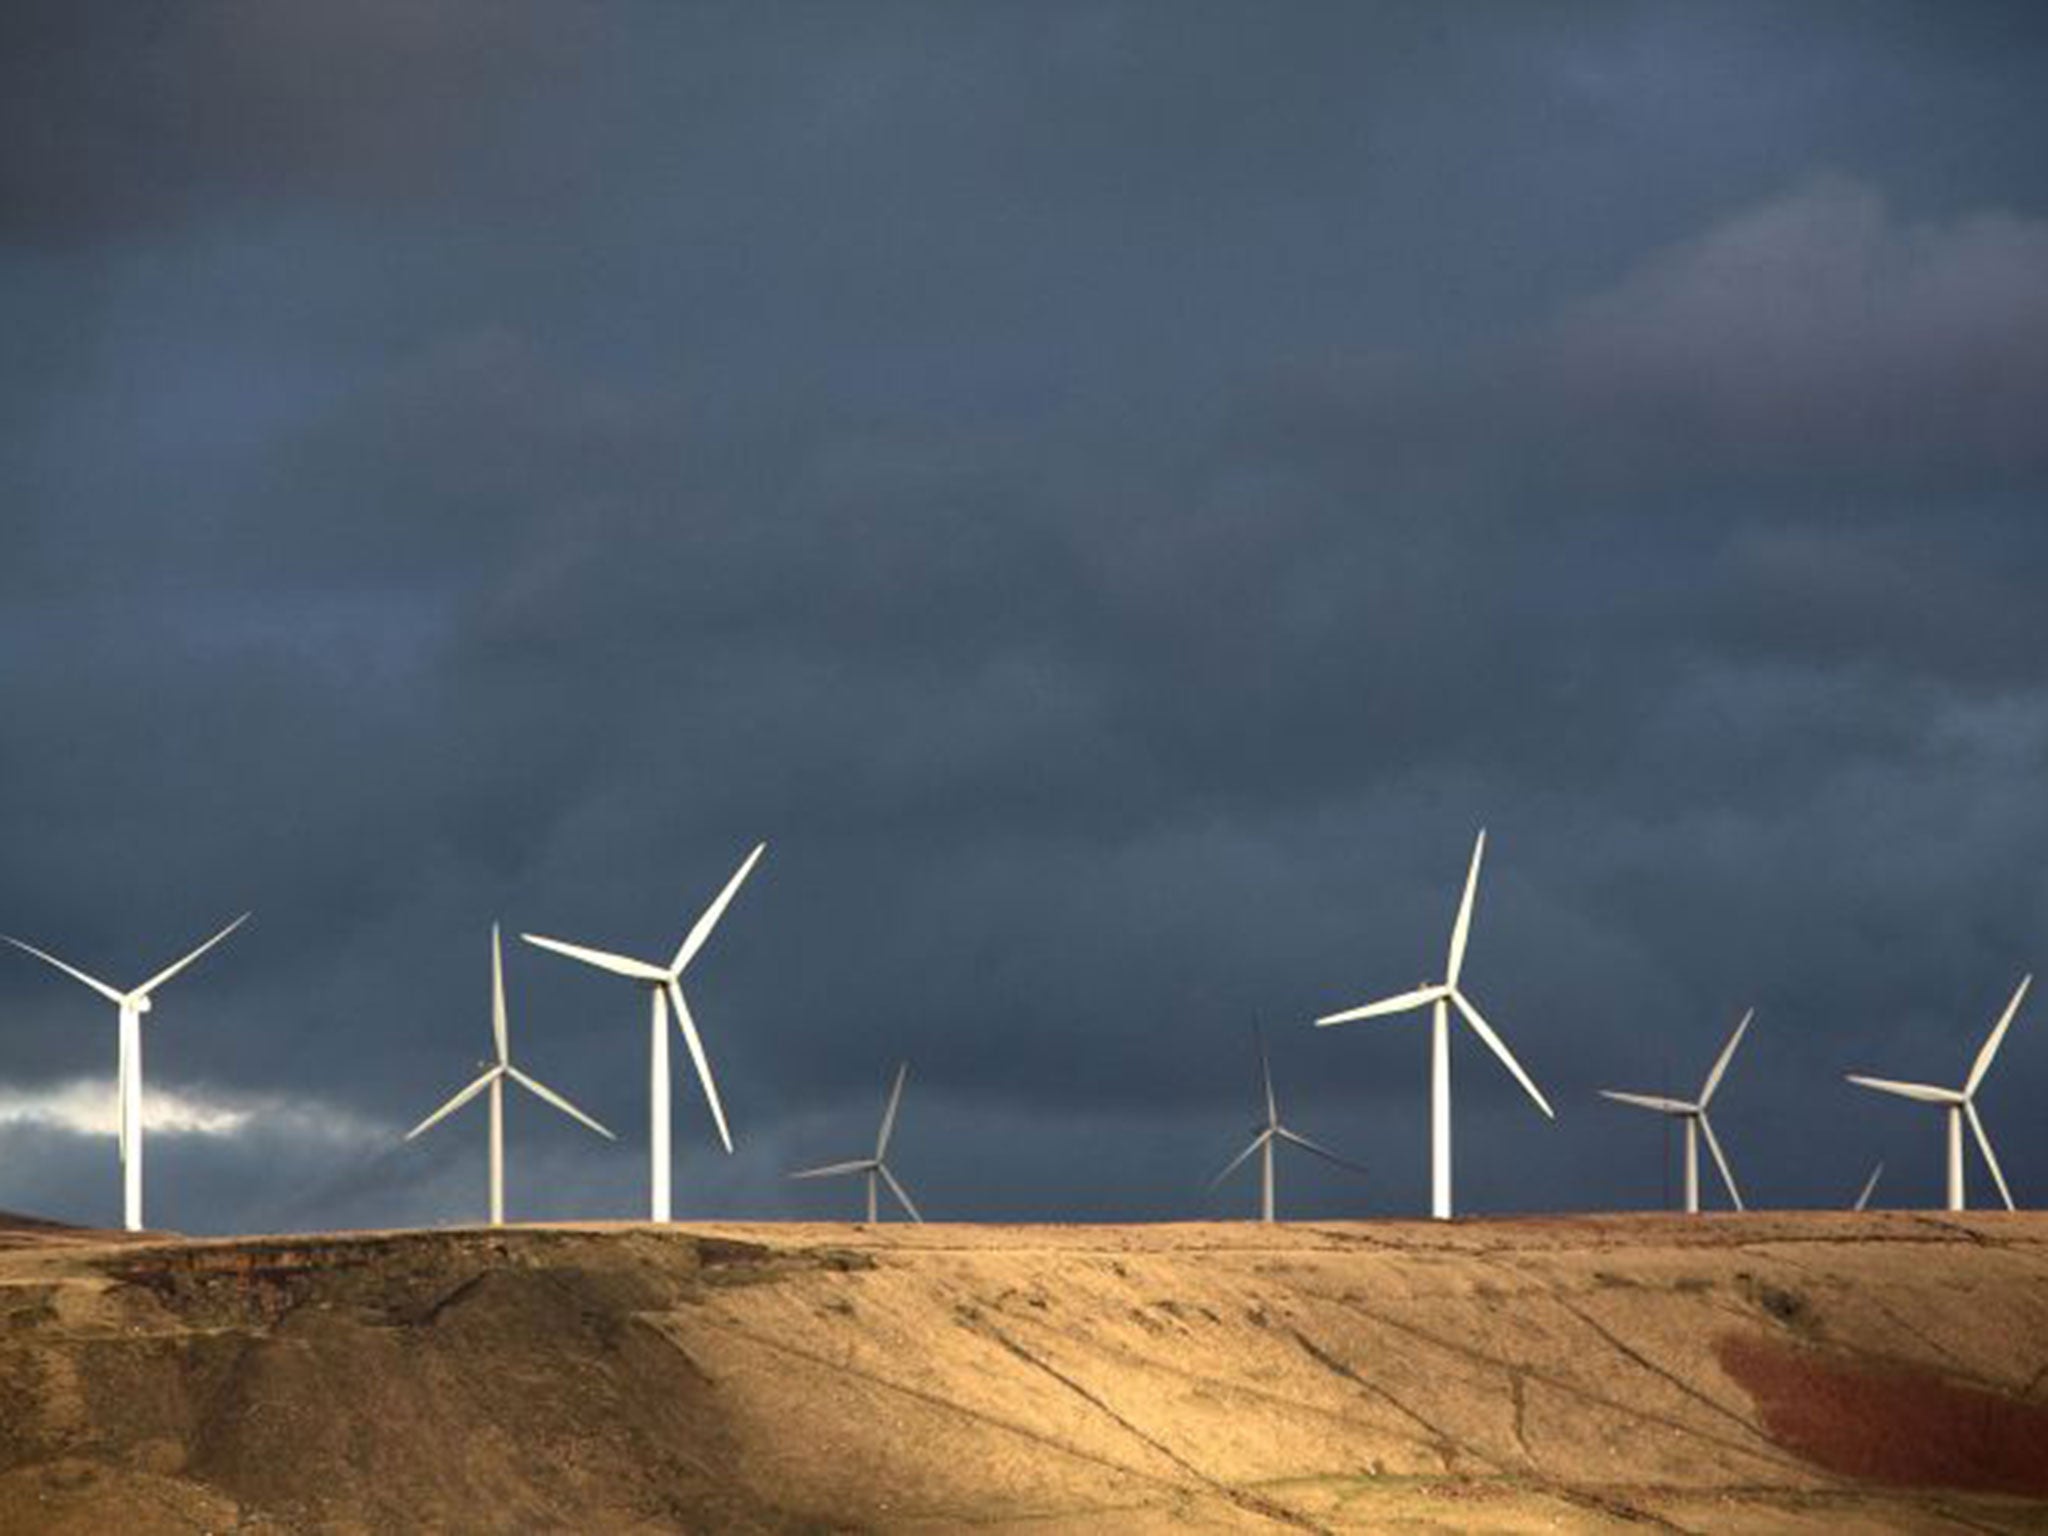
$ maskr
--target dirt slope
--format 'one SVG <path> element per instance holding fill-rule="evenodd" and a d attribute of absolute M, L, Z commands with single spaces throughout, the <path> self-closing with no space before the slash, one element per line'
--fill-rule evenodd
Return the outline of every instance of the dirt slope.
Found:
<path fill-rule="evenodd" d="M 1794 1215 L 1324 1225 L 1059 1228 L 773 1226 L 524 1228 L 204 1242 L 136 1241 L 46 1229 L 0 1247 L 0 1531 L 598 1531 L 1024 1528 L 1318 1530 L 2048 1530 L 2048 1216 Z"/>

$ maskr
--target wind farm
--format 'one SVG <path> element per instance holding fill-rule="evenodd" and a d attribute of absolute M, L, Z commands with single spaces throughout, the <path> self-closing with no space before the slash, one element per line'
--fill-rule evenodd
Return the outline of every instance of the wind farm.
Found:
<path fill-rule="evenodd" d="M 1945 1224 L 1871 1207 L 1885 1164 L 1873 1165 L 1846 1213 L 1759 1208 L 1745 1198 L 1710 1116 L 1758 1011 L 1744 1009 L 1691 1098 L 1601 1087 L 1600 1096 L 1683 1129 L 1683 1195 L 1676 1217 L 1574 1208 L 1490 1218 L 1452 1209 L 1448 1043 L 1455 1014 L 1549 1119 L 1555 1111 L 1464 988 L 1487 834 L 1475 839 L 1440 981 L 1287 1028 L 1303 1053 L 1353 1057 L 1367 1036 L 1325 1026 L 1429 1010 L 1429 1218 L 1391 1207 L 1368 1168 L 1304 1134 L 1282 1113 L 1266 1028 L 1254 1027 L 1261 1119 L 1208 1185 L 1213 1192 L 1257 1159 L 1255 1220 L 930 1224 L 890 1162 L 911 1064 L 896 1063 L 868 1155 L 790 1170 L 785 1181 L 861 1180 L 859 1222 L 674 1220 L 671 1214 L 667 1026 L 682 1032 L 721 1147 L 744 1163 L 681 982 L 763 855 L 756 844 L 662 963 L 529 932 L 529 946 L 635 982 L 650 997 L 649 1219 L 507 1222 L 506 1098 L 514 1086 L 610 1145 L 611 1128 L 515 1061 L 503 932 L 490 924 L 489 1058 L 400 1139 L 409 1147 L 480 1099 L 488 1107 L 483 1225 L 195 1239 L 142 1229 L 140 1022 L 155 992 L 240 928 L 240 918 L 127 992 L 17 938 L 11 946 L 117 1004 L 124 1228 L 119 1234 L 0 1215 L 0 1373 L 21 1382 L 0 1425 L 0 1529 L 33 1509 L 36 1529 L 167 1529 L 304 1520 L 360 1528 L 632 1528 L 657 1507 L 656 1529 L 1052 1524 L 1082 1529 L 1461 1528 L 1476 1497 L 1505 1528 L 1716 1525 L 1733 1498 L 1773 1531 L 1953 1523 L 2002 1529 L 2048 1505 L 2048 1410 L 2032 1399 L 2048 1361 L 2044 1218 L 2019 1210 L 1975 1105 L 2032 985 L 2022 977 L 1957 1088 L 1849 1073 L 1848 1086 L 1944 1109 L 1949 1151 Z M 1276 1156 L 1285 1146 L 1350 1175 L 1346 1213 L 1282 1219 Z M 353 1425 L 347 1475 L 307 1483 L 259 1425 Z M 1963 1124 L 1969 1124 L 2006 1209 L 1986 1217 L 1965 1209 Z M 1655 1462 L 1616 1476 L 1612 1445 L 1648 1417 L 1663 1427 Z M 202 1377 L 249 1408 L 229 1425 L 187 1408 Z M 1699 1143 L 1704 1140 L 1732 1209 L 1702 1221 Z M 71 1449 L 77 1391 L 103 1406 L 90 1454 Z M 1907 1310 L 1942 1321 L 1903 1352 L 1893 1320 Z M 523 1039 L 560 1033 L 553 1010 L 522 1009 Z M 645 1443 L 716 1446 L 709 1460 L 639 1454 Z M 953 1188 L 994 1149 L 953 1145 Z M 510 1432 L 528 1453 L 516 1468 L 487 1449 Z M 1046 1406 L 1048 1380 L 1082 1409 Z M 883 1224 L 884 1190 L 907 1221 Z"/>
<path fill-rule="evenodd" d="M 0 1295 L 0 1536 L 794 1536 L 799 1533 L 2048 1536 L 2048 1018 L 2031 989 L 2048 942 L 2048 5 L 1829 0 L 1796 4 L 805 4 L 12 0 L 0 13 Z"/>

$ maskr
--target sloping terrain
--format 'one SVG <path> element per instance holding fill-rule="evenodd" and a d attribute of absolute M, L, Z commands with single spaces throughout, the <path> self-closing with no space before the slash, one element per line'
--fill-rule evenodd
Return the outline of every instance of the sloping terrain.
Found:
<path fill-rule="evenodd" d="M 586 1226 L 211 1241 L 133 1240 L 47 1228 L 0 1237 L 0 1530 L 34 1532 L 1040 1529 L 1909 1531 L 2048 1530 L 2048 1216 L 1761 1214 L 1325 1225 L 1104 1227 Z"/>

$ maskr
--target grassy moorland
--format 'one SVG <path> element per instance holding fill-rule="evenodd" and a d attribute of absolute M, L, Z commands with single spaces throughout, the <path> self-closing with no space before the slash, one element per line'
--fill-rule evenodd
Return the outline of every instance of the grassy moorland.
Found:
<path fill-rule="evenodd" d="M 1279 1225 L 1219 1224 L 1108 1227 L 601 1225 L 186 1241 L 13 1224 L 0 1233 L 0 1530 L 41 1532 L 1028 1529 L 1915 1531 L 2048 1529 L 2048 1215 L 1767 1214 Z"/>

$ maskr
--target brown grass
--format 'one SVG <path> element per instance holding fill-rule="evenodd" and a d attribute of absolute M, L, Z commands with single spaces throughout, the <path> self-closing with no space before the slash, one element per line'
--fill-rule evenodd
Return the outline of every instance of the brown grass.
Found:
<path fill-rule="evenodd" d="M 0 1532 L 595 1531 L 1026 1528 L 1068 1530 L 1899 1530 L 2047 1528 L 2039 1390 L 2048 1373 L 2048 1217 L 1767 1216 L 1126 1227 L 581 1226 L 192 1241 L 47 1233 L 0 1252 Z"/>

